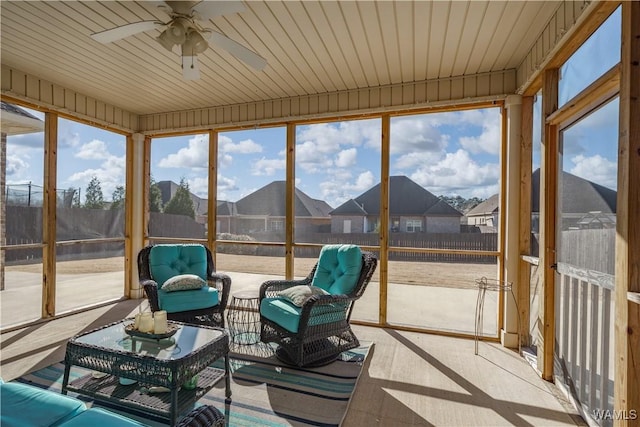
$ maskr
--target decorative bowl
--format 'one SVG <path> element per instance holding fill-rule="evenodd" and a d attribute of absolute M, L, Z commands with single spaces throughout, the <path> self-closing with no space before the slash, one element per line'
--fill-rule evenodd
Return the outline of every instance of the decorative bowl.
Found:
<path fill-rule="evenodd" d="M 134 323 L 126 325 L 124 329 L 125 333 L 131 336 L 142 338 L 152 339 L 159 340 L 171 337 L 180 329 L 180 326 L 172 323 L 169 323 L 167 327 L 167 332 L 159 334 L 144 332 L 134 329 Z"/>

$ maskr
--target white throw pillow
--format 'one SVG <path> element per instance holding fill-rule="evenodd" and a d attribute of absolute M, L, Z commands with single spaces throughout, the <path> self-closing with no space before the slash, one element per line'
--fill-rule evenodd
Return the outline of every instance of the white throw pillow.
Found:
<path fill-rule="evenodd" d="M 302 307 L 309 298 L 314 295 L 328 295 L 329 293 L 323 289 L 319 287 L 307 285 L 298 285 L 286 289 L 280 292 L 279 296 L 284 298 L 291 302 L 297 306 Z"/>
<path fill-rule="evenodd" d="M 171 277 L 162 285 L 161 289 L 166 292 L 171 292 L 175 291 L 188 290 L 200 289 L 208 283 L 197 275 L 193 274 L 184 274 Z"/>

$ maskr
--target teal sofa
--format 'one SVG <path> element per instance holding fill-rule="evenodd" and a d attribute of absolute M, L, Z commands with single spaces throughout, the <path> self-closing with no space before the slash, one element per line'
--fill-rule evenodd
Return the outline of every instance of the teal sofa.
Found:
<path fill-rule="evenodd" d="M 78 427 L 94 426 L 115 427 L 138 427 L 146 425 L 120 415 L 100 408 L 88 408 L 81 400 L 38 387 L 16 382 L 3 382 L 0 378 L 0 426 L 5 427 Z"/>

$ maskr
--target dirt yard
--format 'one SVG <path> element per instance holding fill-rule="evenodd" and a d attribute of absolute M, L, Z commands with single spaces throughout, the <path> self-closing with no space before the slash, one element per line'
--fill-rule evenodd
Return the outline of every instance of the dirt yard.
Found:
<path fill-rule="evenodd" d="M 447 263 L 423 262 L 390 261 L 388 268 L 388 281 L 392 283 L 461 288 L 473 288 L 475 279 L 481 277 L 495 278 L 497 273 L 497 265 L 489 264 Z M 284 258 L 225 254 L 217 254 L 216 267 L 219 272 L 236 272 L 279 275 L 284 276 L 285 272 L 285 265 Z M 124 270 L 124 256 L 111 258 L 73 261 L 62 261 L 57 263 L 57 273 L 62 274 L 81 274 L 115 272 Z M 311 258 L 296 258 L 294 264 L 294 276 L 303 277 L 308 275 L 316 260 Z M 5 271 L 16 271 L 38 273 L 42 271 L 42 264 L 7 266 Z M 379 282 L 379 267 L 371 280 Z"/>

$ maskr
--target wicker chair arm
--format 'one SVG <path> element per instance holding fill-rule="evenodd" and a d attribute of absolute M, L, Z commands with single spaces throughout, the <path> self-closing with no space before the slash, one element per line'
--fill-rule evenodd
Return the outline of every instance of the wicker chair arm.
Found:
<path fill-rule="evenodd" d="M 222 310 L 226 309 L 229 297 L 232 279 L 226 274 L 217 272 L 213 272 L 209 276 L 208 281 L 213 282 L 213 286 L 220 291 L 221 294 L 219 299 L 219 303 Z M 217 283 L 222 283 L 222 288 L 221 290 Z"/>
<path fill-rule="evenodd" d="M 153 312 L 160 310 L 158 299 L 158 286 L 155 281 L 150 279 L 142 280 L 141 279 L 140 283 L 143 288 L 146 295 L 148 299 L 151 310 Z"/>
<path fill-rule="evenodd" d="M 333 322 L 343 320 L 348 320 L 350 313 L 351 303 L 357 299 L 346 295 L 315 295 L 308 298 L 302 307 L 298 329 L 299 333 L 306 331 L 310 318 L 317 316 L 331 316 Z M 328 305 L 334 306 L 335 310 L 326 310 Z"/>
<path fill-rule="evenodd" d="M 224 427 L 225 423 L 225 417 L 219 410 L 211 405 L 204 405 L 190 411 L 175 427 Z"/>

